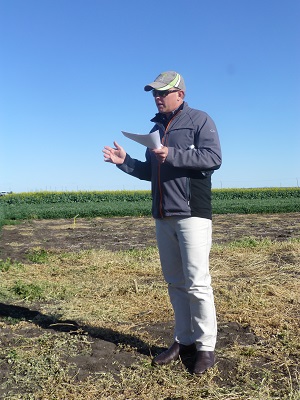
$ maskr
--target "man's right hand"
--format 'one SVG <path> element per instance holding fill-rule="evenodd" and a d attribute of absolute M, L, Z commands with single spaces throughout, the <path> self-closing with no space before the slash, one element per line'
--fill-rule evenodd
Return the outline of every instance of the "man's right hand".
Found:
<path fill-rule="evenodd" d="M 126 154 L 125 150 L 114 141 L 114 148 L 107 146 L 105 146 L 103 150 L 102 150 L 104 154 L 104 160 L 105 162 L 109 162 L 115 164 L 123 164 L 125 160 Z"/>

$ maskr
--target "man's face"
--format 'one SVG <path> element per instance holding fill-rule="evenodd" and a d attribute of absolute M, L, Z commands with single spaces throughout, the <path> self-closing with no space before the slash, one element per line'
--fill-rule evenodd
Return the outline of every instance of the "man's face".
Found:
<path fill-rule="evenodd" d="M 183 102 L 184 92 L 180 90 L 176 89 L 172 89 L 164 91 L 160 91 L 153 89 L 152 93 L 154 97 L 157 108 L 160 113 L 162 113 L 166 114 L 171 112 L 178 108 L 182 103 Z"/>

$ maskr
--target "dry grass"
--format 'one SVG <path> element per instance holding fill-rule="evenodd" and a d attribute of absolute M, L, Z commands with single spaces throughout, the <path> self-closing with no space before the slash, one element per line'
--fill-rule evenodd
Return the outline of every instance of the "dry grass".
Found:
<path fill-rule="evenodd" d="M 220 326 L 235 322 L 256 339 L 249 343 L 237 339 L 231 343 L 217 347 L 218 364 L 203 377 L 193 377 L 183 367 L 180 361 L 170 366 L 159 368 L 152 368 L 150 357 L 138 351 L 142 343 L 149 349 L 167 344 L 161 335 L 155 336 L 148 327 L 171 322 L 172 314 L 165 284 L 161 275 L 157 250 L 153 248 L 120 252 L 98 251 L 86 251 L 79 253 L 45 253 L 37 249 L 35 263 L 17 264 L 12 263 L 7 270 L 1 272 L 0 300 L 4 303 L 26 306 L 30 309 L 38 308 L 42 315 L 55 316 L 56 321 L 65 320 L 75 321 L 83 328 L 74 334 L 58 332 L 54 334 L 37 327 L 35 334 L 27 335 L 33 324 L 29 321 L 2 319 L 0 366 L 7 376 L 2 385 L 3 399 L 39 399 L 94 400 L 99 399 L 128 400 L 223 399 L 229 400 L 280 399 L 299 400 L 299 373 L 297 366 L 299 355 L 299 273 L 300 241 L 275 242 L 247 239 L 221 246 L 214 246 L 211 255 L 211 268 L 216 304 Z M 130 337 L 132 341 L 119 346 L 120 351 L 127 351 L 135 356 L 135 362 L 130 366 L 119 366 L 119 374 L 93 371 L 83 379 L 77 379 L 76 365 L 72 361 L 76 355 L 91 354 L 91 333 L 100 332 L 117 332 L 119 336 Z"/>

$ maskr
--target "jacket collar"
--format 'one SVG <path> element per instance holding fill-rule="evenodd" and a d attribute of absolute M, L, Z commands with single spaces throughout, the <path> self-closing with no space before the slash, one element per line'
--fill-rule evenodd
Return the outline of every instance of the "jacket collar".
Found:
<path fill-rule="evenodd" d="M 160 113 L 156 113 L 156 114 L 151 120 L 151 122 L 157 123 L 161 123 L 166 127 L 171 119 L 180 111 L 184 108 L 185 102 L 183 102 L 179 107 L 170 113 L 170 115 L 166 116 L 166 114 Z"/>

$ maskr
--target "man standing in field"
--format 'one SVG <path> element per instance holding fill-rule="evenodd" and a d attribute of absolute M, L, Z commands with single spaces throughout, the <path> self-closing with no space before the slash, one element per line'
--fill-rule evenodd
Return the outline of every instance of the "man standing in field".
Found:
<path fill-rule="evenodd" d="M 162 146 L 157 149 L 147 149 L 145 162 L 131 158 L 119 144 L 114 141 L 114 147 L 104 146 L 104 161 L 116 164 L 119 169 L 140 179 L 151 181 L 152 197 L 152 212 L 156 225 L 156 234 L 163 275 L 168 285 L 169 294 L 175 317 L 174 342 L 168 349 L 153 359 L 153 365 L 165 365 L 186 354 L 195 354 L 193 373 L 197 375 L 201 374 L 214 365 L 215 359 L 214 354 L 217 332 L 216 315 L 209 266 L 209 255 L 211 247 L 212 233 L 211 177 L 214 170 L 221 166 L 221 150 L 216 126 L 210 117 L 204 112 L 190 108 L 184 100 L 186 90 L 184 81 L 181 75 L 174 71 L 168 71 L 160 74 L 152 83 L 145 86 L 144 91 L 152 91 L 158 112 L 151 121 L 155 124 L 151 132 L 159 130 Z"/>

